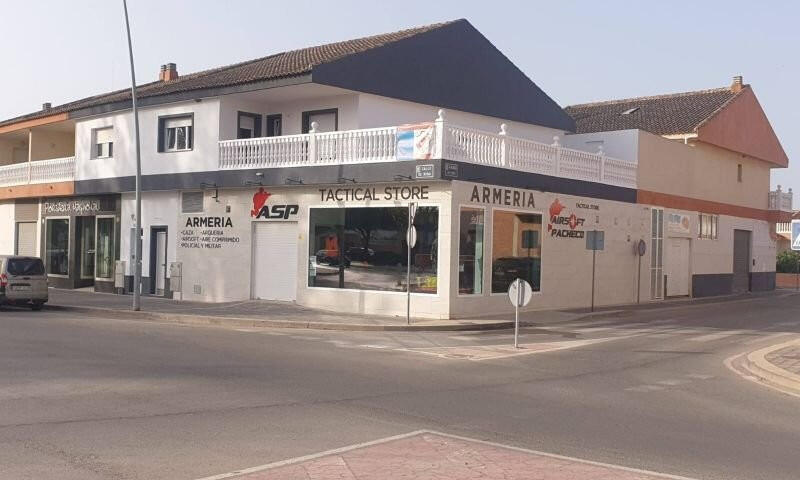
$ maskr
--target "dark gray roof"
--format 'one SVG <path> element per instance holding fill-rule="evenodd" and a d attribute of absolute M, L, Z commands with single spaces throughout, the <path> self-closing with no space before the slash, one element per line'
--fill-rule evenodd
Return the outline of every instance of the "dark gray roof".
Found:
<path fill-rule="evenodd" d="M 140 85 L 137 92 L 139 98 L 145 98 L 211 88 L 239 85 L 261 81 L 297 76 L 310 73 L 315 66 L 334 61 L 350 55 L 373 49 L 426 32 L 440 28 L 454 22 L 446 22 L 409 29 L 280 53 L 244 62 L 185 75 L 181 75 L 178 79 L 166 82 L 158 81 Z M 0 122 L 0 126 L 61 113 L 70 112 L 131 99 L 130 88 L 94 96 L 6 120 Z"/>
<path fill-rule="evenodd" d="M 576 121 L 576 133 L 585 133 L 632 129 L 639 129 L 660 135 L 684 134 L 694 132 L 698 126 L 730 102 L 738 94 L 726 87 L 714 89 L 673 94 L 625 99 L 568 106 L 564 110 Z"/>

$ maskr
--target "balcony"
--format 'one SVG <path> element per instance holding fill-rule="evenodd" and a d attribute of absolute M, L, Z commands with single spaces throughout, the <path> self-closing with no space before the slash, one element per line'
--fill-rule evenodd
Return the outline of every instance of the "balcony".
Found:
<path fill-rule="evenodd" d="M 309 134 L 222 141 L 219 142 L 219 166 L 220 170 L 294 167 L 369 163 L 421 159 L 445 159 L 540 174 L 635 188 L 637 184 L 637 167 L 634 163 L 605 156 L 602 151 L 593 153 L 561 147 L 556 136 L 552 145 L 506 135 L 506 126 L 501 124 L 500 133 L 492 133 L 450 124 L 444 121 L 444 112 L 440 111 L 436 121 L 417 125 L 319 133 L 315 132 L 314 123 Z M 409 130 L 413 141 L 412 153 L 398 145 L 401 137 L 408 139 Z"/>
<path fill-rule="evenodd" d="M 4 166 L 0 166 L 0 187 L 16 186 L 32 184 L 41 184 L 73 181 L 75 176 L 75 157 L 53 159 L 18 163 Z"/>
<path fill-rule="evenodd" d="M 783 192 L 781 187 L 779 184 L 776 191 L 770 191 L 768 199 L 768 208 L 770 211 L 789 212 L 793 211 L 793 193 L 791 187 L 787 192 Z"/>

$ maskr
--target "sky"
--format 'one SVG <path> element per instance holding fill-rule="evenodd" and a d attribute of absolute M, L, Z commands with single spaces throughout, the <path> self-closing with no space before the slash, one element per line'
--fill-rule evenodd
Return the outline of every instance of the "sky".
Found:
<path fill-rule="evenodd" d="M 339 0 L 324 2 L 305 1 L 209 0 L 128 0 L 138 84 L 156 80 L 161 63 L 176 62 L 179 73 L 188 73 L 293 49 L 465 17 L 562 107 L 577 103 L 729 86 L 733 75 L 741 75 L 753 88 L 790 160 L 790 169 L 773 169 L 772 182 L 800 191 L 800 89 L 796 88 L 800 80 L 800 1 L 745 2 L 741 1 L 521 1 L 406 1 L 400 2 Z M 5 20 L 0 35 L 0 119 L 40 110 L 43 102 L 61 103 L 131 85 L 121 0 L 0 0 L 0 11 Z"/>

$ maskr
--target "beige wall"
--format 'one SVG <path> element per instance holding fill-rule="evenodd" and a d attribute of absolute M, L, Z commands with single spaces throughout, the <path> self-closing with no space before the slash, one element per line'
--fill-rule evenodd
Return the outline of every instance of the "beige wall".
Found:
<path fill-rule="evenodd" d="M 70 157 L 75 156 L 75 134 L 71 132 L 61 132 L 42 130 L 33 130 L 32 138 L 31 161 Z"/>
<path fill-rule="evenodd" d="M 25 140 L 13 139 L 0 139 L 0 165 L 6 165 L 19 162 L 20 160 L 27 161 L 28 151 L 27 143 Z M 24 154 L 24 159 L 22 158 L 22 154 Z M 15 155 L 15 150 L 17 151 Z"/>
<path fill-rule="evenodd" d="M 715 146 L 699 143 L 688 145 L 645 132 L 640 132 L 639 145 L 638 186 L 640 190 L 663 193 L 696 199 L 723 203 L 752 208 L 766 210 L 770 185 L 770 171 L 769 164 Z M 743 165 L 743 182 L 737 182 L 737 164 Z"/>

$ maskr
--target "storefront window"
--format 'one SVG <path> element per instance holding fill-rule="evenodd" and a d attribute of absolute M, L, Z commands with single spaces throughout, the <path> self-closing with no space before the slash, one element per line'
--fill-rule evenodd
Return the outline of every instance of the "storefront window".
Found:
<path fill-rule="evenodd" d="M 484 209 L 462 208 L 460 212 L 459 255 L 459 294 L 481 294 L 483 290 L 484 214 Z"/>
<path fill-rule="evenodd" d="M 314 208 L 310 210 L 309 239 L 309 274 L 308 285 L 312 287 L 342 288 L 364 290 L 395 291 L 406 291 L 407 253 L 406 233 L 409 209 L 402 207 L 359 207 L 355 208 Z M 438 207 L 418 207 L 414 222 L 417 231 L 417 244 L 411 251 L 411 291 L 421 293 L 437 293 L 438 213 Z"/>
<path fill-rule="evenodd" d="M 540 291 L 541 263 L 541 239 L 542 219 L 541 215 L 495 210 L 493 214 L 492 257 L 492 293 L 505 293 L 515 279 L 522 278 L 529 283 L 534 291 Z"/>
<path fill-rule="evenodd" d="M 114 259 L 115 255 L 114 244 L 114 218 L 97 218 L 97 232 L 96 255 L 96 277 L 107 279 L 113 276 Z"/>
<path fill-rule="evenodd" d="M 47 273 L 57 275 L 68 275 L 68 253 L 69 231 L 69 219 L 47 219 L 46 226 L 45 256 L 47 265 Z"/>

